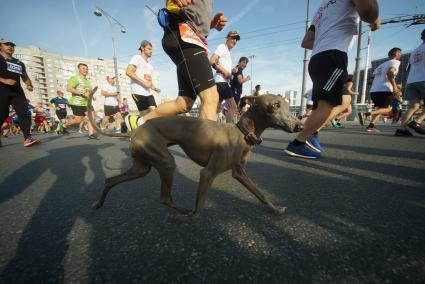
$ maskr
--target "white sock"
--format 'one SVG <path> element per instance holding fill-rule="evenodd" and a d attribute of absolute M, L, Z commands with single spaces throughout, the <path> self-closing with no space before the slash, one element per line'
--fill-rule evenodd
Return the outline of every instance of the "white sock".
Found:
<path fill-rule="evenodd" d="M 137 119 L 137 125 L 140 126 L 143 124 L 144 124 L 145 120 L 144 122 L 143 117 L 141 117 Z"/>

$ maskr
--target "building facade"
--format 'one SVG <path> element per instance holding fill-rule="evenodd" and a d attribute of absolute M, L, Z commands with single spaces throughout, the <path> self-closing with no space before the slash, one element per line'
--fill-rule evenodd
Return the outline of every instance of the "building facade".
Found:
<path fill-rule="evenodd" d="M 88 64 L 89 70 L 87 78 L 92 84 L 92 86 L 98 86 L 99 90 L 95 95 L 96 100 L 92 102 L 96 111 L 103 110 L 104 99 L 100 94 L 100 88 L 105 84 L 107 75 L 114 75 L 114 65 L 112 60 L 97 59 L 69 56 L 41 51 L 37 46 L 21 47 L 16 46 L 14 56 L 26 65 L 28 75 L 33 82 L 34 88 L 34 92 L 29 92 L 25 90 L 26 96 L 33 102 L 40 102 L 48 108 L 50 100 L 56 96 L 56 91 L 61 90 L 65 93 L 65 97 L 69 99 L 71 94 L 66 92 L 67 82 L 71 76 L 78 74 L 77 64 L 81 63 Z M 137 111 L 137 108 L 131 96 L 130 80 L 126 75 L 127 64 L 118 63 L 118 79 L 120 87 L 121 98 L 127 98 L 132 112 Z M 155 85 L 159 86 L 159 75 L 156 71 L 153 78 Z M 160 97 L 156 95 L 159 104 Z"/>
<path fill-rule="evenodd" d="M 294 90 L 289 90 L 285 92 L 285 96 L 289 102 L 290 106 L 296 106 L 300 104 L 298 103 L 297 105 L 297 96 L 298 92 Z"/>

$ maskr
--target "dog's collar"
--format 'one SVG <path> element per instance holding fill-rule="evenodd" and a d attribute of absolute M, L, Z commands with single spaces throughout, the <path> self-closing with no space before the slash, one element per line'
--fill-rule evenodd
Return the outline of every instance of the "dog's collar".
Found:
<path fill-rule="evenodd" d="M 236 125 L 238 128 L 243 134 L 246 141 L 249 145 L 257 145 L 261 144 L 262 140 L 261 137 L 258 137 L 254 134 L 256 133 L 249 132 L 239 121 Z"/>

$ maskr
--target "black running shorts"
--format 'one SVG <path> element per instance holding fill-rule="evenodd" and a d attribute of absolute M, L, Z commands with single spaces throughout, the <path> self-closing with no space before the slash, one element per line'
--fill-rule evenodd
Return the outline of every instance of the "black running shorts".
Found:
<path fill-rule="evenodd" d="M 233 98 L 233 95 L 230 87 L 228 83 L 224 82 L 218 82 L 220 83 L 216 83 L 217 88 L 219 96 L 219 100 L 222 101 L 228 99 Z"/>
<path fill-rule="evenodd" d="M 112 116 L 119 112 L 120 112 L 120 110 L 118 106 L 116 106 L 104 105 L 104 110 L 105 116 Z"/>
<path fill-rule="evenodd" d="M 74 116 L 85 116 L 85 112 L 87 112 L 88 107 L 86 106 L 82 106 L 70 105 L 71 108 Z"/>
<path fill-rule="evenodd" d="M 393 98 L 393 93 L 391 92 L 371 92 L 370 95 L 375 107 L 382 108 L 387 108 L 391 105 Z"/>
<path fill-rule="evenodd" d="M 197 94 L 215 85 L 210 63 L 207 54 L 203 48 L 193 44 L 183 42 L 180 37 L 177 23 L 171 22 L 168 30 L 166 27 L 162 41 L 162 45 L 164 50 L 177 67 L 177 75 L 179 91 L 177 95 L 188 97 L 196 101 Z"/>
<path fill-rule="evenodd" d="M 67 116 L 67 112 L 64 112 L 56 110 L 56 114 L 59 120 L 65 119 Z"/>
<path fill-rule="evenodd" d="M 139 111 L 142 111 L 147 110 L 151 107 L 157 107 L 156 102 L 153 95 L 145 96 L 136 94 L 132 94 L 132 96 L 136 104 Z"/>
<path fill-rule="evenodd" d="M 312 99 L 314 103 L 313 108 L 314 110 L 316 108 L 319 100 L 325 100 L 333 105 L 341 105 L 342 103 L 343 88 L 348 76 L 347 67 L 348 64 L 347 53 L 337 50 L 328 50 L 314 55 L 311 59 L 308 67 L 310 76 L 313 82 L 313 86 Z"/>

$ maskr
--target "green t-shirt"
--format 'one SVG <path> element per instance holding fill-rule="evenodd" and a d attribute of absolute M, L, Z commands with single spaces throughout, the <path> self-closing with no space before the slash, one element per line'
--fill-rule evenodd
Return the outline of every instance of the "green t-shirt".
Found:
<path fill-rule="evenodd" d="M 91 84 L 89 80 L 79 75 L 76 75 L 71 77 L 68 81 L 68 85 L 78 90 L 83 90 L 87 88 L 91 89 Z M 88 106 L 88 98 L 84 96 L 76 94 L 72 94 L 71 98 L 69 99 L 69 103 L 70 105 L 81 106 Z"/>

